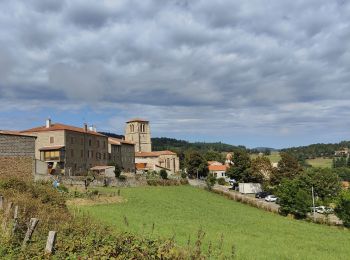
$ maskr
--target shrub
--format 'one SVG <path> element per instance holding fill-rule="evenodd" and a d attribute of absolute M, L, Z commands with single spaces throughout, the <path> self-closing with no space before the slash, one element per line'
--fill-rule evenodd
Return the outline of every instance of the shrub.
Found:
<path fill-rule="evenodd" d="M 217 183 L 220 185 L 225 185 L 226 183 L 225 178 L 222 177 L 217 179 Z"/>
<path fill-rule="evenodd" d="M 208 190 L 212 190 L 212 189 L 216 182 L 216 177 L 210 174 L 211 175 L 208 175 L 206 179 L 206 183 Z"/>
<path fill-rule="evenodd" d="M 124 175 L 120 175 L 118 179 L 121 181 L 126 181 L 127 179 L 128 178 Z"/>
<path fill-rule="evenodd" d="M 159 173 L 161 178 L 163 179 L 167 179 L 168 178 L 168 174 L 166 170 L 164 169 L 162 169 L 162 171 L 161 169 Z"/>
<path fill-rule="evenodd" d="M 121 173 L 121 169 L 117 163 L 116 162 L 115 167 L 114 173 L 116 178 L 118 179 L 120 177 Z"/>
<path fill-rule="evenodd" d="M 350 227 L 350 192 L 348 189 L 347 191 L 343 191 L 339 196 L 335 210 L 336 215 L 343 221 L 344 226 L 349 227 Z"/>
<path fill-rule="evenodd" d="M 186 179 L 187 177 L 187 173 L 185 171 L 181 171 L 181 178 Z"/>

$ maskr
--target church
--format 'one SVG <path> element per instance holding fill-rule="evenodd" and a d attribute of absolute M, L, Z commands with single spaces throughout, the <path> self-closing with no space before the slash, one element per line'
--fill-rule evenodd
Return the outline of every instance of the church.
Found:
<path fill-rule="evenodd" d="M 159 171 L 164 168 L 169 174 L 173 174 L 179 172 L 179 159 L 176 153 L 169 151 L 152 151 L 151 134 L 150 128 L 149 121 L 140 118 L 130 119 L 127 123 L 126 121 L 125 136 L 125 140 L 131 142 L 135 143 L 135 159 L 136 169 L 140 171 L 148 171 L 150 170 Z"/>

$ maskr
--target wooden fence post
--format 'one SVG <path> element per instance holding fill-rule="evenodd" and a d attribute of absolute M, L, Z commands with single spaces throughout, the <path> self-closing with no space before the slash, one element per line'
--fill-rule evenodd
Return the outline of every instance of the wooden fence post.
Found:
<path fill-rule="evenodd" d="M 6 231 L 7 223 L 11 210 L 13 206 L 13 202 L 9 202 L 6 209 L 3 219 L 2 228 L 4 232 Z"/>
<path fill-rule="evenodd" d="M 19 207 L 17 206 L 15 206 L 14 211 L 13 226 L 12 230 L 12 234 L 15 234 L 16 228 L 17 230 L 18 222 L 18 211 Z"/>
<path fill-rule="evenodd" d="M 45 249 L 45 253 L 48 254 L 52 254 L 54 251 L 54 247 L 55 245 L 57 232 L 55 231 L 49 231 L 49 232 L 46 245 Z"/>
<path fill-rule="evenodd" d="M 0 196 L 0 210 L 3 210 L 4 208 L 4 197 L 2 196 Z"/>
<path fill-rule="evenodd" d="M 28 243 L 31 238 L 34 231 L 39 221 L 37 218 L 31 218 L 30 221 L 25 237 L 23 241 L 22 248 L 23 249 L 25 248 L 27 243 Z"/>

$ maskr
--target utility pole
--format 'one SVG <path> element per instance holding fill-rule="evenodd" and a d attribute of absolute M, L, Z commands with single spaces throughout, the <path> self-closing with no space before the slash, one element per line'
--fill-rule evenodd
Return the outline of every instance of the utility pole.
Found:
<path fill-rule="evenodd" d="M 310 190 L 312 190 L 312 194 L 313 208 L 313 216 L 315 222 L 315 216 L 316 218 L 315 213 L 315 203 L 314 192 L 314 188 L 312 185 L 312 189 Z"/>

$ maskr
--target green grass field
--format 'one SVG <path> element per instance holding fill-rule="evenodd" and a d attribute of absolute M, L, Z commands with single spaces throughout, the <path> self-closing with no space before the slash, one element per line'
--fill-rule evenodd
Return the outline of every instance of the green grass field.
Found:
<path fill-rule="evenodd" d="M 320 157 L 321 158 L 318 158 L 306 160 L 306 162 L 314 167 L 329 168 L 333 167 L 332 166 L 332 159 L 328 158 L 324 158 Z"/>
<path fill-rule="evenodd" d="M 83 212 L 87 212 L 95 219 L 106 223 L 121 231 L 129 231 L 147 235 L 151 235 L 152 226 L 154 222 L 153 236 L 170 238 L 174 236 L 176 241 L 181 245 L 186 245 L 190 235 L 193 244 L 197 233 L 201 227 L 206 233 L 203 245 L 207 247 L 210 240 L 214 246 L 219 243 L 222 233 L 224 237 L 224 250 L 229 253 L 233 244 L 236 249 L 237 259 L 350 259 L 350 231 L 301 221 L 294 220 L 229 200 L 221 196 L 201 189 L 188 186 L 174 186 L 172 187 L 149 187 L 127 188 L 121 189 L 121 194 L 127 201 L 119 204 L 88 206 L 80 207 Z M 112 188 L 103 188 L 101 192 L 116 191 Z M 124 215 L 129 225 L 125 225 Z"/>
<path fill-rule="evenodd" d="M 267 156 L 270 160 L 273 163 L 277 163 L 281 158 L 279 152 L 271 152 L 271 154 Z M 257 154 L 251 154 L 251 159 L 253 159 L 257 157 L 259 155 Z"/>

